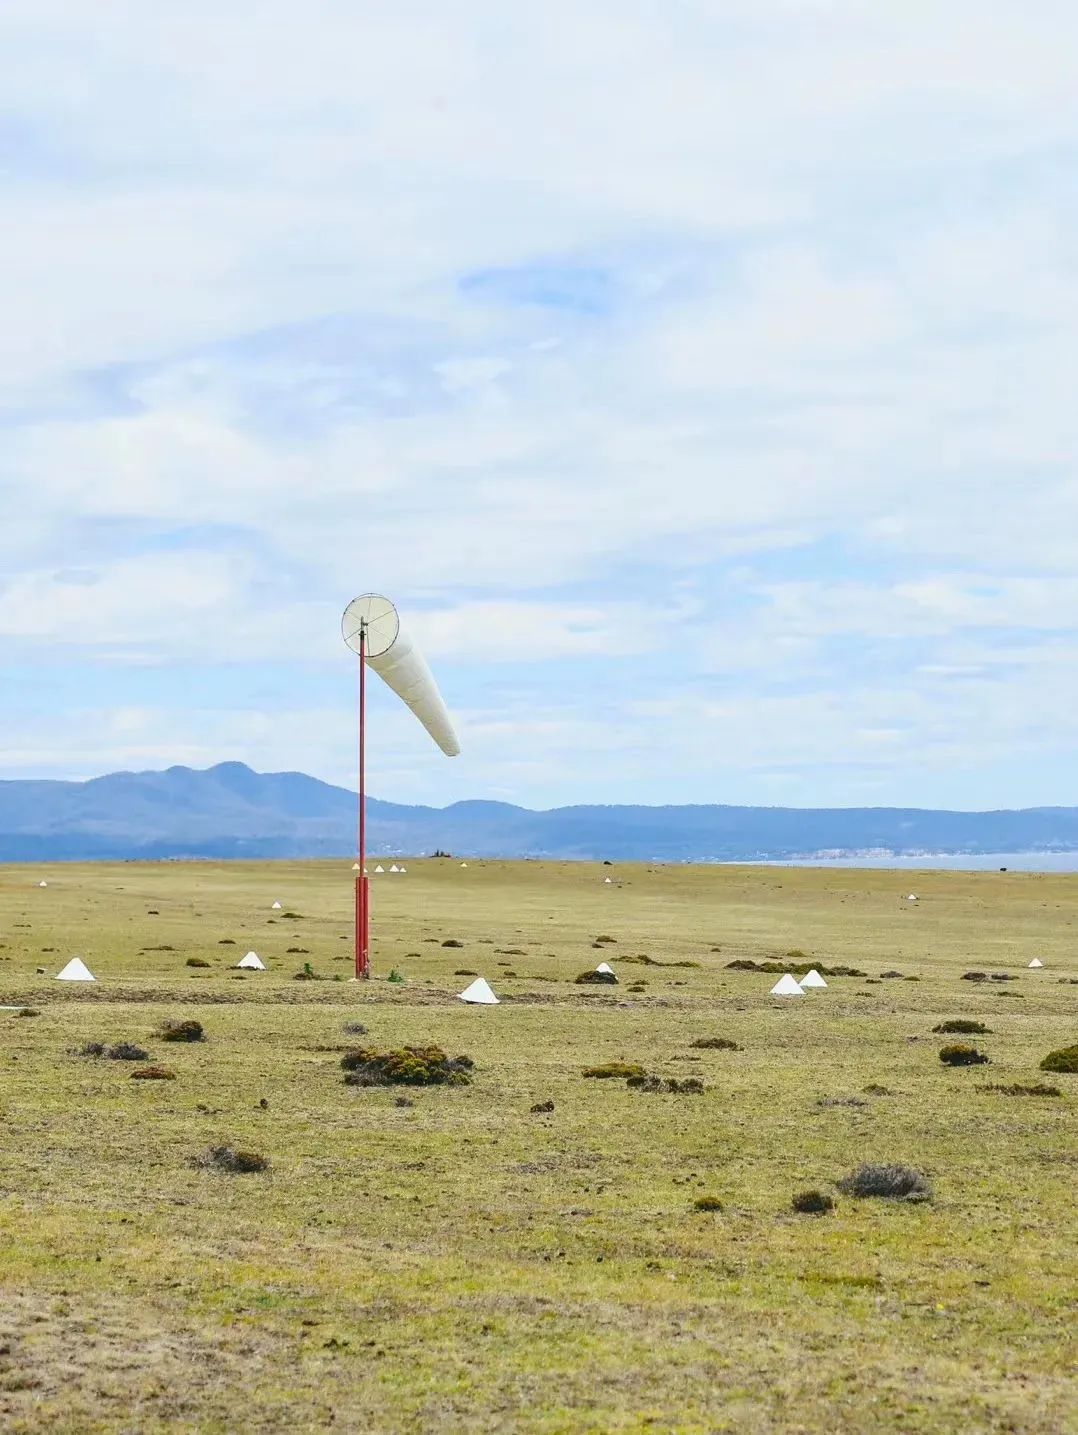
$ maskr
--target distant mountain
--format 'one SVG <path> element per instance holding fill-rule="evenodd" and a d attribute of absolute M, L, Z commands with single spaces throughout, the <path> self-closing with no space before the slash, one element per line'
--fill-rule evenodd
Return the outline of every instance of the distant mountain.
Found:
<path fill-rule="evenodd" d="M 370 848 L 373 854 L 420 854 L 440 849 L 471 856 L 673 861 L 756 860 L 879 853 L 899 855 L 1078 850 L 1078 808 L 1050 808 L 974 813 L 889 808 L 805 809 L 716 806 L 578 806 L 538 812 L 498 802 L 469 801 L 438 809 L 370 800 L 369 811 Z M 356 801 L 354 794 L 299 773 L 257 774 L 241 763 L 224 763 L 204 771 L 175 766 L 163 772 L 117 773 L 84 782 L 0 781 L 0 861 L 150 858 L 264 858 L 345 856 L 355 852 Z"/>

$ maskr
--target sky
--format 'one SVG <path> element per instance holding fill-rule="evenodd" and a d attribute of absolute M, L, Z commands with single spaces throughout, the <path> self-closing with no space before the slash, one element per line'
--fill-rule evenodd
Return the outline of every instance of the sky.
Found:
<path fill-rule="evenodd" d="M 396 699 L 372 684 L 371 791 L 402 803 L 494 798 L 540 807 L 586 802 L 993 807 L 1078 803 L 1078 248 L 1078 6 L 1064 0 L 562 0 L 512 7 L 495 0 L 231 0 L 4 0 L 0 15 L 0 777 L 66 777 L 228 760 L 354 782 L 356 662 L 340 641 L 340 611 L 357 592 L 387 592 L 427 656 L 459 725 L 463 755 L 447 761 Z"/>

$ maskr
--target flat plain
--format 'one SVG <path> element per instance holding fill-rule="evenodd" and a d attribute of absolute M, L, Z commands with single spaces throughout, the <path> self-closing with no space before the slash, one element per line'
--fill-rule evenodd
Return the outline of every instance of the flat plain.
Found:
<path fill-rule="evenodd" d="M 406 874 L 374 877 L 374 980 L 351 984 L 350 863 L 134 864 L 0 868 L 0 1003 L 40 1013 L 0 1012 L 0 1423 L 6 1431 L 259 1431 L 292 1430 L 600 1432 L 1064 1432 L 1078 1429 L 1078 1075 L 1045 1076 L 1040 1058 L 1078 1040 L 1078 877 L 1019 874 L 471 862 L 413 860 Z M 345 1086 L 339 1061 L 348 1048 L 435 1044 L 475 1061 L 470 1085 L 408 1089 Z M 935 1197 L 923 1204 L 842 1196 L 835 1183 L 863 1162 L 905 1162 L 929 1178 Z M 831 977 L 827 991 L 781 1001 L 768 996 L 774 974 L 730 969 L 732 960 L 803 961 L 865 973 Z M 988 1065 L 945 1068 L 934 1026 L 952 1017 L 982 1020 Z M 702 1094 L 642 1091 L 582 1071 L 616 1059 L 705 1086 Z M 75 1055 L 86 1042 L 137 1042 L 176 1079 L 131 1080 L 131 1062 Z M 220 1144 L 264 1154 L 268 1170 L 238 1175 L 196 1164 Z M 468 1008 L 454 998 L 474 972 L 487 977 L 504 1002 Z M 156 1028 L 176 1017 L 203 1022 L 204 1042 L 162 1043 Z M 837 1196 L 830 1215 L 796 1215 L 790 1198 L 809 1187 Z M 577 986 L 575 977 L 606 959 L 619 975 L 618 987 Z M 93 986 L 52 979 L 74 953 L 99 977 Z M 1017 1096 L 990 1087 L 1055 1083 L 1061 1096 Z M 264 974 L 233 970 L 249 948 L 268 964 Z M 708 1036 L 730 1039 L 738 1050 L 693 1047 Z M 320 980 L 295 980 L 307 962 Z"/>

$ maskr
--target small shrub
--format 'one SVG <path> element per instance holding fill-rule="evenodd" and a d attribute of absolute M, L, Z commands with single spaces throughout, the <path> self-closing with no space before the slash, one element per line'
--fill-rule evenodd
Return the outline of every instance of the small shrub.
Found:
<path fill-rule="evenodd" d="M 222 945 L 234 946 L 237 943 L 232 939 L 220 939 L 217 944 Z"/>
<path fill-rule="evenodd" d="M 796 961 L 803 961 L 808 959 L 808 954 L 801 949 L 795 948 L 788 951 L 785 955 L 790 959 Z"/>
<path fill-rule="evenodd" d="M 465 943 L 456 939 L 449 939 L 442 941 L 441 946 L 445 948 L 462 949 Z"/>
<path fill-rule="evenodd" d="M 896 970 L 891 970 L 881 973 L 881 979 L 904 979 L 903 974 Z"/>
<path fill-rule="evenodd" d="M 238 1150 L 226 1144 L 209 1148 L 202 1156 L 195 1158 L 194 1164 L 204 1169 L 214 1169 L 237 1174 L 263 1172 L 269 1168 L 270 1163 L 267 1158 L 255 1152 Z"/>
<path fill-rule="evenodd" d="M 828 1194 L 815 1189 L 810 1189 L 795 1194 L 791 1203 L 794 1211 L 801 1214 L 823 1215 L 833 1211 L 835 1204 L 833 1197 Z"/>
<path fill-rule="evenodd" d="M 703 1037 L 695 1040 L 689 1045 L 693 1049 L 724 1050 L 739 1051 L 743 1049 L 735 1042 L 729 1039 L 721 1037 Z"/>
<path fill-rule="evenodd" d="M 367 1087 L 395 1085 L 469 1085 L 474 1064 L 470 1057 L 462 1056 L 451 1058 L 438 1046 L 406 1047 L 388 1051 L 360 1048 L 345 1054 L 340 1065 L 346 1071 L 345 1084 Z"/>
<path fill-rule="evenodd" d="M 575 980 L 575 984 L 602 985 L 618 985 L 616 975 L 611 972 L 602 972 L 593 970 L 581 973 Z"/>
<path fill-rule="evenodd" d="M 863 1088 L 864 1094 L 880 1096 L 889 1096 L 894 1094 L 892 1090 L 881 1084 L 876 1083 L 872 1083 Z"/>
<path fill-rule="evenodd" d="M 207 960 L 200 957 L 190 957 L 186 959 L 185 965 L 189 968 L 209 968 L 212 964 Z"/>
<path fill-rule="evenodd" d="M 109 1059 L 121 1060 L 146 1061 L 150 1059 L 149 1054 L 146 1050 L 132 1043 L 124 1042 L 113 1045 L 108 1049 L 106 1054 Z"/>
<path fill-rule="evenodd" d="M 688 1078 L 681 1080 L 674 1078 L 663 1079 L 652 1075 L 643 1074 L 630 1076 L 627 1080 L 627 1085 L 631 1089 L 657 1093 L 662 1092 L 673 1094 L 703 1094 L 705 1089 L 702 1081 L 698 1078 Z"/>
<path fill-rule="evenodd" d="M 394 984 L 404 984 L 406 979 L 402 973 L 396 967 L 392 967 L 388 975 L 387 981 Z"/>
<path fill-rule="evenodd" d="M 980 1052 L 973 1046 L 962 1044 L 954 1044 L 940 1048 L 939 1059 L 943 1064 L 954 1067 L 987 1064 L 989 1060 L 988 1056 Z"/>
<path fill-rule="evenodd" d="M 610 935 L 602 934 L 596 937 L 593 945 L 604 945 L 615 944 L 617 943 L 617 939 Z"/>
<path fill-rule="evenodd" d="M 969 1019 L 951 1019 L 941 1023 L 933 1028 L 933 1033 L 944 1034 L 964 1034 L 968 1035 L 981 1034 L 991 1034 L 990 1029 L 981 1021 Z"/>
<path fill-rule="evenodd" d="M 302 914 L 289 910 L 288 910 L 281 913 L 283 919 L 303 920 Z"/>
<path fill-rule="evenodd" d="M 164 1021 L 159 1030 L 159 1034 L 162 1040 L 170 1042 L 198 1042 L 204 1040 L 204 1029 L 200 1021 L 189 1019 L 176 1021 Z"/>
<path fill-rule="evenodd" d="M 298 946 L 293 946 L 286 949 L 286 954 L 296 954 L 309 955 L 309 950 Z"/>
<path fill-rule="evenodd" d="M 978 1088 L 982 1091 L 1015 1096 L 1048 1097 L 1061 1097 L 1063 1092 L 1057 1087 L 1041 1083 L 1029 1085 L 1015 1083 L 1010 1085 L 1000 1084 L 991 1084 Z"/>
<path fill-rule="evenodd" d="M 696 1199 L 693 1204 L 693 1209 L 697 1211 L 706 1212 L 721 1212 L 724 1208 L 719 1198 L 712 1195 L 704 1195 Z"/>
<path fill-rule="evenodd" d="M 41 1014 L 39 1010 L 28 1007 L 25 1007 L 18 1010 L 16 1014 L 17 1018 L 31 1018 L 39 1016 Z"/>
<path fill-rule="evenodd" d="M 457 969 L 454 973 L 455 976 L 470 977 L 478 976 L 478 972 L 471 969 Z"/>
<path fill-rule="evenodd" d="M 554 1111 L 555 1107 L 553 1100 L 546 1101 L 537 1103 L 531 1106 L 530 1111 L 533 1114 L 546 1114 Z"/>
<path fill-rule="evenodd" d="M 1040 1063 L 1040 1069 L 1047 1072 L 1062 1074 L 1078 1074 L 1078 1043 L 1069 1047 L 1056 1050 L 1048 1054 Z"/>
<path fill-rule="evenodd" d="M 105 1056 L 106 1050 L 105 1044 L 100 1042 L 87 1042 L 77 1051 L 77 1055 L 83 1057 L 99 1058 Z"/>
<path fill-rule="evenodd" d="M 860 1199 L 877 1198 L 904 1200 L 912 1203 L 929 1201 L 932 1197 L 932 1190 L 927 1178 L 913 1168 L 899 1164 L 865 1164 L 838 1182 L 838 1187 L 843 1193 Z"/>
<path fill-rule="evenodd" d="M 646 1075 L 645 1069 L 637 1064 L 620 1061 L 614 1061 L 585 1068 L 582 1073 L 585 1078 L 604 1079 L 625 1079 Z"/>
<path fill-rule="evenodd" d="M 357 1022 L 346 1022 L 343 1027 L 343 1031 L 347 1034 L 354 1035 L 367 1035 L 368 1029 L 363 1023 Z"/>
<path fill-rule="evenodd" d="M 963 974 L 962 980 L 974 982 L 982 982 L 988 980 L 988 974 L 980 971 L 970 971 Z"/>
<path fill-rule="evenodd" d="M 632 993 L 639 994 L 645 992 L 647 987 L 647 982 L 638 982 L 628 986 L 627 991 Z"/>
<path fill-rule="evenodd" d="M 157 1065 L 137 1068 L 131 1072 L 131 1079 L 144 1080 L 175 1080 L 175 1073 L 165 1067 Z"/>

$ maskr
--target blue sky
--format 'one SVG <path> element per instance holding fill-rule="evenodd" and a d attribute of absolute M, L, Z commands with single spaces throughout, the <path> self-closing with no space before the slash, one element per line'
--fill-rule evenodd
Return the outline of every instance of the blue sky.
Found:
<path fill-rule="evenodd" d="M 1078 474 L 1076 470 L 1078 17 L 1073 4 L 910 0 L 552 0 L 546 7 L 322 0 L 302 11 L 282 0 L 167 6 L 158 0 L 7 0 L 0 13 L 0 776 L 66 776 L 228 759 L 353 779 L 355 666 L 339 639 L 340 610 L 357 591 L 387 591 L 404 611 L 458 719 L 465 753 L 447 762 L 388 694 L 374 691 L 371 782 L 385 798 L 438 803 L 486 795 L 536 806 L 603 801 L 992 806 L 1078 803 Z"/>

